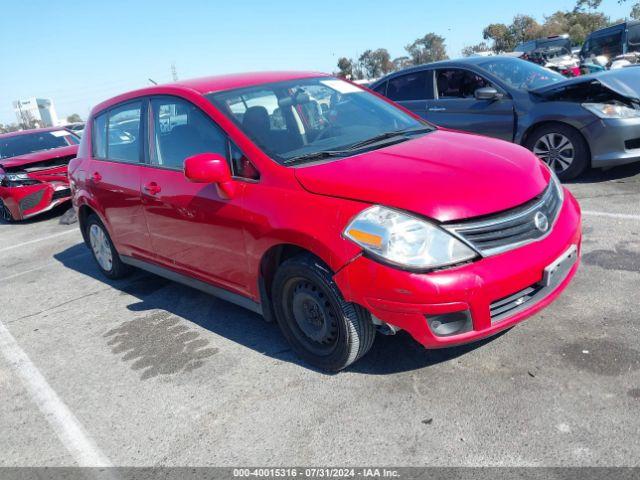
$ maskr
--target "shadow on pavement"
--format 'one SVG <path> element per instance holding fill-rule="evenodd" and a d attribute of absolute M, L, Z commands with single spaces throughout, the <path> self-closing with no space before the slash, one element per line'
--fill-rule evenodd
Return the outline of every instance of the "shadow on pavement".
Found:
<path fill-rule="evenodd" d="M 593 169 L 589 170 L 576 179 L 565 182 L 569 184 L 598 183 L 616 180 L 621 180 L 636 176 L 640 174 L 640 162 L 630 164 L 611 168 L 612 169 Z"/>
<path fill-rule="evenodd" d="M 277 360 L 289 362 L 308 368 L 313 368 L 299 360 L 284 339 L 275 323 L 267 323 L 259 315 L 191 288 L 142 271 L 137 271 L 130 277 L 120 280 L 109 280 L 100 273 L 91 255 L 82 255 L 88 250 L 84 244 L 77 244 L 53 256 L 66 267 L 98 280 L 138 299 L 127 307 L 131 312 L 150 312 L 147 316 L 126 321 L 104 334 L 114 353 L 126 353 L 122 360 L 134 360 L 131 369 L 143 369 L 142 380 L 161 373 L 175 373 L 181 369 L 188 370 L 200 367 L 205 359 L 215 354 L 217 349 L 211 348 L 191 330 L 179 326 L 179 317 L 239 344 Z M 468 345 L 436 350 L 426 350 L 403 331 L 394 336 L 378 335 L 371 351 L 347 370 L 354 373 L 383 375 L 420 369 L 452 360 L 486 344 L 496 337 Z M 184 348 L 193 350 L 193 355 L 185 357 Z M 158 310 L 167 313 L 159 315 Z M 142 320 L 147 325 L 139 325 Z M 193 346 L 187 342 L 196 342 Z"/>

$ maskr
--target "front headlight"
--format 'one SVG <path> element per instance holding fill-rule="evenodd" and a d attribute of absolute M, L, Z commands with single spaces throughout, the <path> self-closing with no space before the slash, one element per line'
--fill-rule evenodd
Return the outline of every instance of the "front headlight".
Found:
<path fill-rule="evenodd" d="M 25 185 L 29 185 L 37 182 L 29 177 L 26 172 L 16 172 L 10 173 L 6 172 L 2 172 L 0 175 L 0 185 L 7 187 L 17 187 Z"/>
<path fill-rule="evenodd" d="M 561 182 L 554 171 L 549 165 L 545 164 L 550 172 L 551 178 L 550 182 L 553 183 L 554 186 L 558 194 L 558 196 L 560 200 L 560 204 L 562 204 L 564 200 L 564 189 Z"/>
<path fill-rule="evenodd" d="M 611 119 L 640 118 L 640 110 L 621 105 L 594 103 L 583 103 L 582 106 L 600 118 Z"/>
<path fill-rule="evenodd" d="M 382 206 L 375 205 L 359 213 L 346 228 L 343 234 L 368 252 L 397 266 L 420 270 L 436 268 L 464 262 L 474 258 L 479 255 L 468 246 L 439 227 L 425 220 Z"/>

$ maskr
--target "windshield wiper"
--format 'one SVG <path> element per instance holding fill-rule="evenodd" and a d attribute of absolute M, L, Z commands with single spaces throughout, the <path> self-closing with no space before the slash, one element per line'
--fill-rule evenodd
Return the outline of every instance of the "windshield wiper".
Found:
<path fill-rule="evenodd" d="M 349 152 L 345 150 L 320 150 L 322 151 L 313 152 L 289 158 L 285 159 L 282 164 L 286 165 L 324 159 L 329 158 L 339 157 L 347 155 Z"/>
<path fill-rule="evenodd" d="M 397 137 L 406 137 L 407 135 L 419 133 L 426 133 L 434 130 L 430 127 L 423 126 L 425 127 L 410 128 L 393 131 L 385 132 L 370 138 L 353 144 L 348 147 L 348 150 L 351 151 L 359 149 L 385 140 Z"/>

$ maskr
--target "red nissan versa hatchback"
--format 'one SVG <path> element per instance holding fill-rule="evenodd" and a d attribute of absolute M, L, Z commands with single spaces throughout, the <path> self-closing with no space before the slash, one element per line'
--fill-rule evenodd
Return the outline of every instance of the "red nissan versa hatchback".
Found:
<path fill-rule="evenodd" d="M 102 272 L 110 278 L 121 277 L 132 265 L 220 296 L 276 320 L 293 349 L 311 365 L 337 372 L 365 354 L 371 347 L 376 330 L 391 334 L 402 328 L 428 349 L 466 343 L 499 333 L 548 305 L 566 287 L 578 267 L 581 236 L 579 204 L 541 161 L 524 148 L 502 141 L 435 128 L 383 98 L 350 83 L 322 74 L 285 72 L 224 76 L 151 87 L 122 95 L 94 107 L 77 155 L 70 165 L 71 186 L 82 232 Z"/>
<path fill-rule="evenodd" d="M 61 128 L 48 128 L 15 132 L 0 135 L 0 217 L 6 221 L 22 220 L 47 211 L 62 203 L 69 201 L 71 196 L 67 174 L 67 165 L 71 158 L 75 157 L 78 148 L 79 138 L 68 130 Z"/>

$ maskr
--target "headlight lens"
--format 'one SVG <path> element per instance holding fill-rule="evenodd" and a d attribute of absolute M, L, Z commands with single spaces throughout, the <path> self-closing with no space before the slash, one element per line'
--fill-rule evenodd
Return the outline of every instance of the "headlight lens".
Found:
<path fill-rule="evenodd" d="M 370 253 L 399 266 L 414 269 L 429 269 L 456 264 L 475 258 L 479 255 L 468 246 L 440 228 L 425 220 L 382 206 L 373 206 L 363 211 L 353 219 L 344 231 L 344 235 Z"/>
<path fill-rule="evenodd" d="M 618 119 L 631 118 L 640 118 L 640 110 L 625 106 L 609 104 L 589 103 L 583 103 L 582 106 L 600 118 L 614 118 Z"/>
<path fill-rule="evenodd" d="M 558 193 L 558 195 L 560 199 L 560 203 L 562 204 L 564 200 L 564 189 L 561 183 L 561 182 L 552 168 L 547 165 L 548 170 L 549 169 L 551 177 L 551 181 L 554 185 Z"/>
<path fill-rule="evenodd" d="M 20 186 L 22 185 L 35 183 L 37 182 L 30 178 L 26 172 L 16 172 L 8 173 L 2 172 L 4 173 L 0 173 L 0 184 L 11 187 Z"/>

